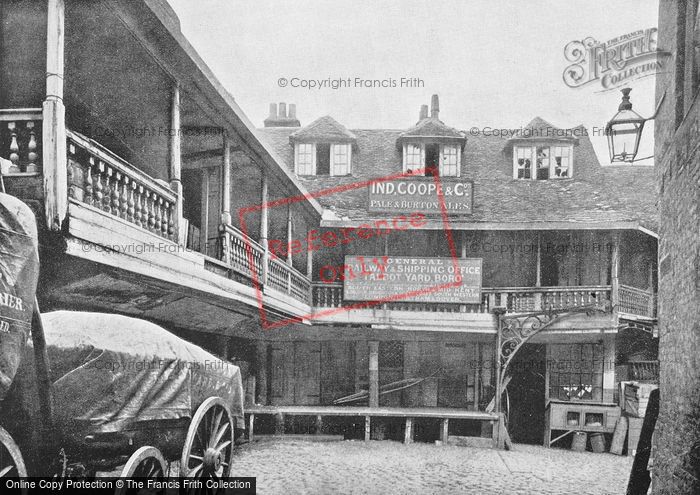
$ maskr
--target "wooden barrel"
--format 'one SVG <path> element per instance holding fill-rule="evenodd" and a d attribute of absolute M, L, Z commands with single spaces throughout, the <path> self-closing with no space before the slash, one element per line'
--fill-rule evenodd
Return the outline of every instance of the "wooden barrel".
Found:
<path fill-rule="evenodd" d="M 571 450 L 575 451 L 582 452 L 586 450 L 587 440 L 587 433 L 580 431 L 576 431 L 573 435 L 571 446 Z"/>
<path fill-rule="evenodd" d="M 601 453 L 605 452 L 605 438 L 603 433 L 592 433 L 590 437 L 591 445 L 593 452 L 597 453 Z"/>

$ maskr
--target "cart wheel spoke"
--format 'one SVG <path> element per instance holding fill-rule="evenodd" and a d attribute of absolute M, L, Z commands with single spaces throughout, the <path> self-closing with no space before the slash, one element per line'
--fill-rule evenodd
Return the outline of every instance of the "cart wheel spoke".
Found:
<path fill-rule="evenodd" d="M 216 452 L 220 454 L 222 450 L 227 447 L 232 443 L 230 442 L 232 441 L 228 440 L 216 448 Z"/>
<path fill-rule="evenodd" d="M 213 427 L 207 431 L 214 432 L 218 432 L 222 417 L 225 411 L 221 408 L 216 415 L 215 421 Z M 214 440 L 214 436 L 211 436 L 210 439 L 208 447 L 212 447 L 215 446 L 218 441 L 219 440 Z"/>
<path fill-rule="evenodd" d="M 231 426 L 227 423 L 223 425 L 223 426 L 219 431 L 214 439 L 214 440 L 210 446 L 214 446 L 218 445 L 223 436 L 229 428 Z"/>
<path fill-rule="evenodd" d="M 190 471 L 188 474 L 189 477 L 197 477 L 201 470 L 202 471 L 204 464 L 200 464 Z"/>

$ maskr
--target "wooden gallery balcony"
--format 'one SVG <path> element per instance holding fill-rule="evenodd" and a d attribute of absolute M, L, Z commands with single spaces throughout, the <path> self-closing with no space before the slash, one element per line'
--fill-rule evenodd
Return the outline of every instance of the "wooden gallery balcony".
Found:
<path fill-rule="evenodd" d="M 367 321 L 399 323 L 416 319 L 416 313 L 422 313 L 426 321 L 437 326 L 473 322 L 477 331 L 481 328 L 479 322 L 492 322 L 490 314 L 494 307 L 504 307 L 508 313 L 524 313 L 540 311 L 546 309 L 559 309 L 585 306 L 594 304 L 603 305 L 613 304 L 613 286 L 537 287 L 508 287 L 504 288 L 488 287 L 482 289 L 482 304 L 395 302 L 383 304 L 375 307 L 352 309 L 352 305 L 359 302 L 344 300 L 342 283 L 331 283 L 315 282 L 312 287 L 313 297 L 313 305 L 317 312 L 326 313 L 321 319 L 362 322 Z M 655 314 L 654 299 L 653 294 L 643 290 L 621 285 L 617 289 L 617 301 L 616 312 L 634 317 L 653 318 Z M 348 308 L 347 311 L 331 312 L 330 308 Z M 436 320 L 435 313 L 444 313 Z"/>
<path fill-rule="evenodd" d="M 67 134 L 69 223 L 68 253 L 164 282 L 172 283 L 226 299 L 234 298 L 248 306 L 248 313 L 257 312 L 258 304 L 254 278 L 262 289 L 264 303 L 274 312 L 301 316 L 309 312 L 310 284 L 306 276 L 287 263 L 266 256 L 263 248 L 232 225 L 222 225 L 213 249 L 204 247 L 199 253 L 198 240 L 189 229 L 179 233 L 176 216 L 178 196 L 165 181 L 152 178 L 94 141 L 69 130 Z"/>

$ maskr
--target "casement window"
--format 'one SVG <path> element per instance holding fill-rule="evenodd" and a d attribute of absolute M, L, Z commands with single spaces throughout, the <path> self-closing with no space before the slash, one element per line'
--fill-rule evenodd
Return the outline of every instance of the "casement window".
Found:
<path fill-rule="evenodd" d="M 351 144 L 332 144 L 330 151 L 330 175 L 335 176 L 349 175 L 351 172 Z"/>
<path fill-rule="evenodd" d="M 536 146 L 515 146 L 513 156 L 513 179 L 542 180 L 562 178 L 571 178 L 573 170 L 572 154 L 573 154 L 572 146 L 568 145 L 560 146 L 549 146 L 540 145 Z"/>
<path fill-rule="evenodd" d="M 554 344 L 550 346 L 548 363 L 549 383 L 549 399 L 562 400 L 581 400 L 602 401 L 603 395 L 604 352 L 604 345 L 596 343 L 584 343 L 582 344 Z"/>
<path fill-rule="evenodd" d="M 315 145 L 310 143 L 297 143 L 295 147 L 295 173 L 298 175 L 316 175 L 316 152 Z"/>
<path fill-rule="evenodd" d="M 431 176 L 436 168 L 440 176 L 460 176 L 461 149 L 459 145 L 445 145 L 437 143 L 417 144 L 408 143 L 403 146 L 403 171 L 425 170 L 425 176 Z"/>
<path fill-rule="evenodd" d="M 418 144 L 405 144 L 403 152 L 403 168 L 404 172 L 409 171 L 423 169 L 425 166 L 425 159 L 424 158 L 425 154 L 422 145 Z"/>
<path fill-rule="evenodd" d="M 460 150 L 459 146 L 443 145 L 440 157 L 439 175 L 445 177 L 450 176 L 459 177 L 459 166 Z"/>

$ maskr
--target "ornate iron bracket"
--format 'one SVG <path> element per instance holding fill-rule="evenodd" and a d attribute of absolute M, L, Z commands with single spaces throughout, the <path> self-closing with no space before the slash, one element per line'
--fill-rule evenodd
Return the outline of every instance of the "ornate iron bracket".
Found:
<path fill-rule="evenodd" d="M 595 313 L 607 313 L 611 310 L 609 304 L 603 305 L 589 305 L 555 309 L 549 308 L 539 312 L 507 314 L 504 308 L 495 308 L 494 313 L 498 318 L 497 343 L 497 357 L 498 361 L 497 374 L 497 392 L 501 388 L 508 366 L 517 352 L 530 338 L 558 322 L 572 315 L 584 313 L 588 315 Z M 500 393 L 496 392 L 495 411 L 500 413 Z"/>

